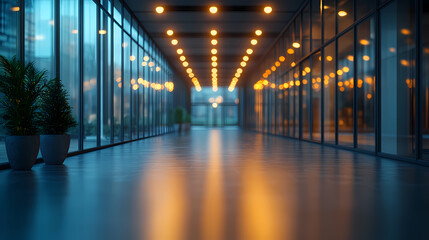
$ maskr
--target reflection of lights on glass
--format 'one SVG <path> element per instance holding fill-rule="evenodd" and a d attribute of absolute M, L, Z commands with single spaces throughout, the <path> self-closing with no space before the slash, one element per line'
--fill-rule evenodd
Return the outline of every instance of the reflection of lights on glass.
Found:
<path fill-rule="evenodd" d="M 296 42 L 295 42 L 291 45 L 295 48 L 300 48 L 300 43 Z"/>
<path fill-rule="evenodd" d="M 287 50 L 287 53 L 291 55 L 294 54 L 294 50 L 291 48 Z"/>
<path fill-rule="evenodd" d="M 131 60 L 129 61 L 135 61 L 136 57 L 132 55 L 131 55 L 129 59 Z"/>
<path fill-rule="evenodd" d="M 361 58 L 365 61 L 369 61 L 370 59 L 371 58 L 367 55 L 365 55 Z"/>
<path fill-rule="evenodd" d="M 401 29 L 401 33 L 404 35 L 410 35 L 411 33 L 412 32 L 408 29 Z"/>
<path fill-rule="evenodd" d="M 128 47 L 128 43 L 126 42 L 125 41 L 122 45 L 123 49 L 124 48 Z"/>
<path fill-rule="evenodd" d="M 78 34 L 78 30 L 74 29 L 73 31 L 72 29 L 72 34 Z"/>
<path fill-rule="evenodd" d="M 332 61 L 333 59 L 333 57 L 331 56 L 327 56 L 326 59 L 328 61 Z"/>
<path fill-rule="evenodd" d="M 350 56 L 347 56 L 347 60 L 351 61 L 352 63 L 354 61 L 354 57 L 352 55 L 348 55 Z"/>
<path fill-rule="evenodd" d="M 348 13 L 345 11 L 339 11 L 338 14 L 341 18 L 342 17 L 347 16 Z"/>
<path fill-rule="evenodd" d="M 148 60 L 149 62 L 149 56 L 144 56 L 143 60 L 147 62 Z"/>
<path fill-rule="evenodd" d="M 106 30 L 102 29 L 100 30 L 99 31 L 100 36 L 101 35 L 104 35 L 108 32 Z"/>
<path fill-rule="evenodd" d="M 218 104 L 216 103 L 212 103 L 212 107 L 215 108 L 219 107 L 218 106 Z"/>
<path fill-rule="evenodd" d="M 360 44 L 365 46 L 370 44 L 370 42 L 366 39 L 362 39 L 361 41 L 360 39 Z"/>
<path fill-rule="evenodd" d="M 14 12 L 16 12 L 20 11 L 20 8 L 16 6 L 17 7 L 11 7 L 10 10 Z"/>
<path fill-rule="evenodd" d="M 147 62 L 142 62 L 142 64 L 141 65 L 145 67 L 146 65 L 147 67 Z"/>

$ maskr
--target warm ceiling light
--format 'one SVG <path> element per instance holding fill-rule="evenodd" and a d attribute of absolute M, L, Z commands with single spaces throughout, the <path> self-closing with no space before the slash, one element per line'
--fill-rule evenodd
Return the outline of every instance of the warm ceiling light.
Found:
<path fill-rule="evenodd" d="M 235 76 L 237 78 L 238 78 L 242 75 L 240 73 L 236 73 Z"/>
<path fill-rule="evenodd" d="M 164 7 L 162 6 L 157 6 L 159 7 L 155 7 L 157 8 L 155 9 L 158 14 L 162 14 L 164 11 Z"/>
<path fill-rule="evenodd" d="M 254 52 L 253 51 L 252 49 L 247 49 L 246 53 L 250 55 Z"/>
<path fill-rule="evenodd" d="M 212 49 L 211 52 L 213 55 L 217 54 L 217 49 Z"/>
<path fill-rule="evenodd" d="M 272 11 L 272 7 L 268 6 L 267 5 L 264 9 L 264 11 L 266 14 L 270 14 Z"/>
<path fill-rule="evenodd" d="M 217 62 L 212 62 L 212 66 L 215 67 L 217 67 Z"/>
<path fill-rule="evenodd" d="M 214 56 L 210 59 L 214 62 L 218 61 L 217 60 L 217 57 L 215 56 Z"/>
<path fill-rule="evenodd" d="M 20 8 L 16 6 L 15 7 L 11 7 L 10 10 L 14 12 L 16 12 L 20 11 Z"/>
<path fill-rule="evenodd" d="M 256 39 L 252 39 L 251 42 L 252 45 L 256 45 L 258 43 Z"/>
<path fill-rule="evenodd" d="M 147 67 L 147 62 L 142 62 L 142 64 L 141 65 L 145 67 L 146 65 Z"/>
<path fill-rule="evenodd" d="M 194 77 L 194 74 L 193 73 L 189 73 L 189 77 L 192 78 Z"/>
<path fill-rule="evenodd" d="M 177 49 L 177 54 L 181 55 L 182 53 L 183 55 L 183 49 Z"/>
<path fill-rule="evenodd" d="M 192 69 L 191 68 L 187 68 L 186 71 L 188 74 L 192 73 Z"/>
<path fill-rule="evenodd" d="M 211 42 L 212 45 L 217 45 L 218 43 L 219 42 L 215 39 L 214 38 Z"/>
<path fill-rule="evenodd" d="M 240 68 L 238 68 L 237 71 L 237 73 L 241 73 L 240 74 L 244 71 Z"/>
<path fill-rule="evenodd" d="M 136 57 L 132 55 L 130 57 L 130 61 L 135 61 Z"/>
<path fill-rule="evenodd" d="M 143 60 L 147 62 L 148 60 L 149 62 L 149 56 L 144 56 Z"/>
<path fill-rule="evenodd" d="M 370 42 L 366 39 L 362 39 L 361 41 L 360 39 L 360 44 L 365 46 L 370 44 Z"/>
<path fill-rule="evenodd" d="M 280 62 L 284 62 L 285 61 L 285 57 L 284 56 L 280 56 L 279 58 Z"/>
<path fill-rule="evenodd" d="M 244 56 L 243 59 L 243 60 L 247 62 L 249 59 L 249 57 L 248 56 Z"/>
<path fill-rule="evenodd" d="M 154 66 L 154 62 L 149 62 L 148 66 L 149 64 L 149 67 L 153 67 Z"/>
<path fill-rule="evenodd" d="M 217 31 L 215 30 L 211 30 L 210 34 L 213 36 L 216 36 L 217 35 Z"/>
<path fill-rule="evenodd" d="M 174 39 L 171 41 L 172 45 L 177 45 L 178 44 L 178 40 Z"/>
<path fill-rule="evenodd" d="M 279 67 L 280 66 L 280 62 L 278 61 L 276 61 L 275 64 L 276 67 Z"/>
<path fill-rule="evenodd" d="M 240 65 L 243 67 L 245 67 L 247 65 L 246 62 L 243 61 L 243 63 L 242 61 Z"/>
<path fill-rule="evenodd" d="M 217 13 L 218 9 L 216 6 L 212 6 L 211 8 L 210 6 L 210 10 L 209 8 L 210 13 L 215 14 Z"/>
<path fill-rule="evenodd" d="M 294 54 L 294 50 L 291 48 L 287 50 L 287 53 L 291 55 Z"/>
<path fill-rule="evenodd" d="M 255 31 L 255 34 L 258 36 L 262 35 L 262 31 L 258 29 L 258 30 Z"/>
<path fill-rule="evenodd" d="M 295 48 L 300 48 L 300 43 L 296 42 L 295 42 L 291 45 Z"/>
<path fill-rule="evenodd" d="M 215 68 L 214 67 L 211 71 L 214 73 L 217 73 L 217 69 Z"/>
<path fill-rule="evenodd" d="M 186 62 L 184 62 L 181 64 L 185 67 L 188 67 L 189 63 L 185 61 Z"/>
<path fill-rule="evenodd" d="M 167 32 L 166 32 L 168 36 L 172 36 L 174 33 L 174 31 L 170 29 L 171 30 L 167 30 Z"/>
<path fill-rule="evenodd" d="M 342 17 L 347 16 L 348 13 L 345 11 L 339 11 L 338 14 L 341 18 Z"/>
<path fill-rule="evenodd" d="M 179 60 L 180 58 L 180 62 L 181 60 L 182 62 L 186 60 L 186 57 L 184 56 L 180 56 Z"/>
<path fill-rule="evenodd" d="M 99 30 L 99 33 L 100 35 L 104 35 L 108 32 L 105 30 Z"/>

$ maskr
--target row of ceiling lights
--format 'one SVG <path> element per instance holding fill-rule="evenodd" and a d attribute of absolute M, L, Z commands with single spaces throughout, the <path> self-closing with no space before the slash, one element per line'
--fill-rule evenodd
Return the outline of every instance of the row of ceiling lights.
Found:
<path fill-rule="evenodd" d="M 229 85 L 228 89 L 230 92 L 234 91 L 236 85 L 243 72 L 243 67 L 244 69 L 247 65 L 247 61 L 248 62 L 250 58 L 248 57 L 253 53 L 253 49 L 252 48 L 248 48 L 246 51 L 246 54 L 243 56 L 242 61 L 240 64 L 241 67 L 238 67 L 234 76 L 231 81 L 230 85 Z M 251 39 L 250 43 L 253 46 L 257 45 L 258 41 L 257 39 Z M 258 37 L 262 35 L 262 30 L 259 30 L 259 29 L 255 31 L 255 35 L 258 36 Z"/>
<path fill-rule="evenodd" d="M 210 6 L 208 9 L 211 14 L 217 14 L 219 10 L 220 9 L 216 6 Z M 161 14 L 163 14 L 165 11 L 165 7 L 163 6 L 157 6 L 155 9 L 156 13 Z M 273 10 L 271 6 L 265 6 L 264 5 L 263 10 L 266 14 L 268 14 L 272 13 Z"/>
<path fill-rule="evenodd" d="M 212 77 L 212 82 L 213 90 L 215 93 L 218 89 L 218 68 L 217 70 L 218 62 L 217 63 L 218 58 L 217 55 L 218 51 L 216 47 L 219 41 L 215 37 L 217 34 L 217 30 L 212 29 L 210 33 L 212 37 L 211 42 L 212 47 L 211 51 L 212 57 L 211 56 L 212 64 L 211 62 L 212 67 L 211 71 Z M 237 83 L 243 72 L 243 68 L 245 68 L 250 58 L 249 57 L 253 52 L 253 48 L 248 48 L 246 51 L 246 55 L 243 56 L 243 60 L 240 64 L 241 67 L 238 67 L 234 76 L 229 86 L 228 90 L 233 92 Z M 189 76 L 192 80 L 197 91 L 201 91 L 201 87 L 198 80 L 194 75 L 190 67 L 186 69 Z M 184 67 L 188 67 L 189 64 L 186 60 L 186 58 L 183 54 L 183 50 L 179 48 L 176 52 L 180 55 L 179 59 Z M 219 10 L 217 6 L 210 6 L 208 11 L 212 14 L 216 14 Z M 164 6 L 157 6 L 155 10 L 158 14 L 162 14 L 165 10 Z M 273 10 L 271 6 L 265 6 L 264 11 L 266 14 L 270 14 Z M 251 39 L 250 43 L 253 46 L 257 45 L 258 41 L 257 39 Z M 255 35 L 259 37 L 262 35 L 262 30 L 255 30 Z M 176 39 L 171 40 L 171 44 L 175 46 L 178 45 L 178 40 Z M 167 30 L 167 35 L 171 37 L 175 32 L 172 30 Z"/>
<path fill-rule="evenodd" d="M 191 67 L 189 67 L 189 63 L 190 62 L 186 61 L 186 57 L 182 48 L 178 48 L 176 51 L 179 56 L 179 59 L 182 63 L 182 65 L 185 69 L 186 67 L 186 72 L 193 83 L 195 87 L 195 88 L 198 92 L 201 91 L 201 87 L 197 77 L 196 78 Z M 179 44 L 178 40 L 174 38 L 174 39 L 171 40 L 171 44 L 174 46 L 176 46 Z M 171 37 L 174 35 L 174 31 L 170 29 L 166 32 L 169 37 Z"/>
<path fill-rule="evenodd" d="M 217 34 L 217 30 L 214 30 L 214 29 L 210 31 L 210 35 L 212 36 L 211 43 L 211 44 L 213 47 L 211 50 L 212 58 L 211 56 L 212 64 L 211 62 L 212 67 L 211 71 L 212 77 L 212 82 L 213 90 L 215 93 L 218 89 L 218 85 L 217 78 L 218 74 L 217 65 L 218 65 L 217 60 L 217 49 L 216 47 L 218 43 L 217 39 L 215 38 Z"/>

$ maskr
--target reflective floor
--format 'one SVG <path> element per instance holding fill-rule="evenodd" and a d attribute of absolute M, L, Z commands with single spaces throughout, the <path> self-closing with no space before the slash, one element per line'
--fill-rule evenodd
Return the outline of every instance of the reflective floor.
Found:
<path fill-rule="evenodd" d="M 271 240 L 288 239 L 429 239 L 429 168 L 313 144 L 232 129 L 194 129 L 190 133 L 181 135 L 172 134 L 131 143 L 69 158 L 63 167 L 36 165 L 31 172 L 0 171 L 0 239 L 152 239 L 156 240 L 219 239 Z"/>

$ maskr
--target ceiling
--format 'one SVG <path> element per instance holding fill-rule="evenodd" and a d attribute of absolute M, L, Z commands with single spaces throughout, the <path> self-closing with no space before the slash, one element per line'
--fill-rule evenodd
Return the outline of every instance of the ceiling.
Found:
<path fill-rule="evenodd" d="M 212 86 L 211 64 L 212 50 L 210 30 L 214 29 L 218 30 L 217 40 L 218 86 L 229 86 L 248 48 L 252 48 L 254 51 L 249 60 L 243 74 L 257 64 L 258 57 L 263 56 L 284 27 L 294 15 L 305 0 L 274 0 L 268 1 L 246 0 L 211 1 L 195 0 L 171 0 L 167 1 L 151 0 L 124 0 L 152 37 L 176 68 L 190 85 L 192 83 L 176 52 L 177 48 L 182 48 L 190 67 L 202 86 Z M 162 14 L 157 14 L 155 8 L 160 5 L 164 6 L 166 11 Z M 218 14 L 209 13 L 209 6 L 218 6 Z M 271 6 L 274 11 L 270 14 L 264 14 L 264 6 Z M 249 43 L 252 38 L 258 39 L 258 43 L 255 47 Z M 166 31 L 171 28 L 174 32 L 174 37 L 167 36 Z M 262 29 L 263 33 L 259 38 L 255 34 L 256 29 Z M 174 46 L 170 43 L 173 38 L 178 40 L 179 44 Z"/>

